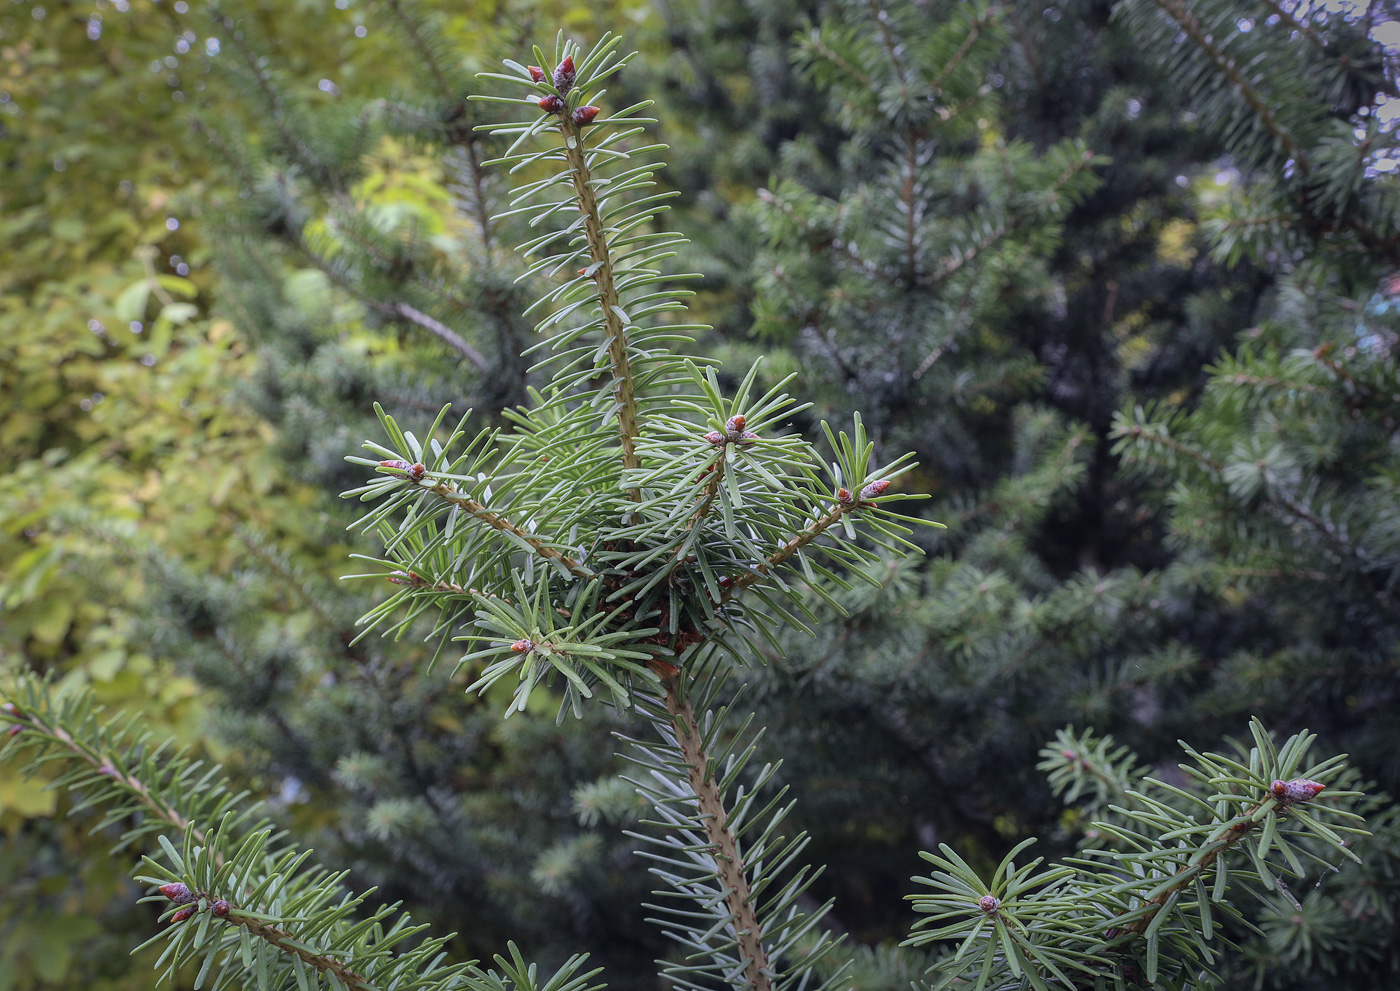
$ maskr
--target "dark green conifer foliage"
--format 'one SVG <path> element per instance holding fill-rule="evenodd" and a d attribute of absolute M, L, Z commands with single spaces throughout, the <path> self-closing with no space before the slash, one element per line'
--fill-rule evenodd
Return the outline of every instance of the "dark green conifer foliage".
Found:
<path fill-rule="evenodd" d="M 1337 569 L 1311 569 L 1335 597 L 1320 611 L 1308 593 L 1268 604 L 1241 595 L 1287 573 L 1278 559 L 1295 556 L 1291 528 L 1333 533 L 1327 553 L 1355 557 L 1376 534 L 1371 581 L 1387 585 L 1389 491 L 1360 466 L 1384 462 L 1391 374 L 1388 289 L 1374 293 L 1389 247 L 1364 232 L 1391 231 L 1389 182 L 1365 175 L 1391 141 L 1370 115 L 1375 96 L 1395 86 L 1366 23 L 1320 18 L 1272 5 L 1201 4 L 1211 35 L 1258 72 L 1253 91 L 1306 117 L 1338 116 L 1325 154 L 1348 197 L 1239 142 L 1258 138 L 1228 75 L 1209 76 L 1175 26 L 1151 3 L 1156 29 L 1130 10 L 1110 24 L 1108 4 L 957 6 L 967 21 L 919 20 L 920 6 L 834 5 L 824 31 L 798 35 L 799 61 L 833 63 L 821 84 L 847 133 L 840 151 L 800 138 L 779 154 L 779 204 L 758 207 L 770 244 L 757 262 L 759 326 L 789 345 L 793 366 L 840 387 L 817 393 L 826 412 L 919 394 L 921 361 L 890 359 L 899 332 L 911 337 L 970 296 L 948 296 L 937 283 L 900 294 L 898 273 L 877 267 L 865 242 L 896 249 L 901 185 L 869 179 L 892 124 L 860 131 L 858 113 L 897 69 L 879 25 L 902 51 L 928 52 L 927 36 L 944 29 L 963 42 L 993 134 L 1019 135 L 1043 153 L 1068 134 L 1110 157 L 1098 187 L 1047 231 L 1056 238 L 1018 267 L 975 256 L 965 268 L 986 287 L 967 327 L 936 355 L 945 377 L 925 410 L 895 409 L 889 422 L 926 462 L 937 517 L 950 522 L 926 571 L 901 561 L 880 571 L 894 586 L 842 597 L 851 616 L 785 642 L 789 657 L 752 677 L 790 780 L 849 833 L 818 834 L 817 844 L 853 888 L 897 876 L 876 853 L 893 816 L 915 824 L 921 837 L 976 837 L 996 850 L 1004 835 L 1047 830 L 1058 810 L 1040 804 L 1024 758 L 1055 725 L 1070 719 L 1119 733 L 1157 762 L 1175 738 L 1214 740 L 1247 713 L 1276 713 L 1291 724 L 1346 728 L 1357 712 L 1382 713 L 1393 692 L 1393 608 L 1371 592 L 1337 583 Z M 1345 328 L 1314 374 L 1362 380 L 1379 403 L 1368 417 L 1349 392 L 1317 405 L 1319 383 L 1264 366 L 1252 377 L 1215 378 L 1189 428 L 1212 431 L 1218 463 L 1251 460 L 1260 428 L 1333 451 L 1330 487 L 1315 454 L 1287 453 L 1291 471 L 1320 489 L 1307 501 L 1335 507 L 1345 491 L 1366 507 L 1364 531 L 1312 511 L 1314 525 L 1221 512 L 1210 495 L 1209 465 L 1176 449 L 1127 447 L 1130 457 L 1180 461 L 1181 488 L 1170 499 L 1200 510 L 1164 543 L 1157 528 L 1162 476 L 1118 467 L 1116 408 L 1147 402 L 1167 415 L 1200 389 L 1200 370 L 1239 329 L 1275 311 L 1296 328 L 1319 283 L 1279 284 L 1276 261 L 1291 254 L 1344 283 L 1361 271 L 1358 297 L 1331 306 L 1338 319 L 1367 311 L 1364 332 Z M 1295 962 L 1338 971 L 1362 987 L 1389 964 L 1391 907 L 1369 928 L 1329 936 L 1328 952 L 1312 955 L 1309 930 L 1275 926 L 1245 951 L 1271 986 L 1307 985 Z M 1229 168 L 1228 151 L 1253 164 L 1239 195 L 1212 217 L 1200 217 L 1197 175 Z M 1237 411 L 1242 395 L 1216 402 L 1223 383 L 1250 381 L 1294 405 L 1296 430 Z M 1392 726 L 1370 715 L 1359 722 L 1368 771 L 1394 787 Z M 964 203 L 931 185 L 927 221 L 943 235 L 977 222 Z M 1385 870 L 1313 901 L 1343 916 L 1371 884 L 1395 897 Z M 965 145 L 967 189 L 995 191 L 997 178 Z M 1368 205 L 1369 218 L 1337 214 L 1318 227 L 1316 203 Z M 1360 351 L 1367 373 L 1325 371 L 1327 361 Z M 998 40 L 980 51 L 970 25 L 982 12 Z M 1380 423 L 1369 448 L 1347 445 L 1359 425 Z M 1018 383 L 1004 373 L 1010 355 L 1033 375 Z M 1255 363 L 1262 325 L 1238 360 Z M 1267 242 L 1252 253 L 1238 250 L 1242 237 Z M 1311 85 L 1313 107 L 1288 102 Z M 962 432 L 969 458 L 945 440 Z"/>
<path fill-rule="evenodd" d="M 1366 39 L 1372 25 L 1395 11 L 1382 4 L 1346 18 L 1301 5 L 1134 4 L 1122 11 L 1144 42 L 1188 76 L 1206 120 L 1221 132 L 1239 168 L 1209 225 L 1218 259 L 1258 265 L 1272 282 L 1252 325 L 1212 367 L 1199 401 L 1188 408 L 1138 404 L 1123 411 L 1113 430 L 1123 460 L 1153 484 L 1181 579 L 1215 602 L 1228 626 L 1219 640 L 1201 708 L 1211 716 L 1268 709 L 1320 728 L 1327 737 L 1363 756 L 1366 771 L 1394 790 L 1400 768 L 1394 719 L 1398 635 L 1395 429 L 1397 385 L 1394 275 L 1400 202 L 1393 177 L 1397 149 L 1393 125 L 1377 113 L 1376 98 L 1396 94 L 1396 59 Z M 1370 883 L 1386 906 L 1362 908 L 1355 893 L 1324 887 L 1305 898 L 1295 928 L 1275 919 L 1257 963 L 1262 972 L 1299 959 L 1339 973 L 1336 986 L 1360 987 L 1397 961 L 1393 873 L 1380 872 Z"/>

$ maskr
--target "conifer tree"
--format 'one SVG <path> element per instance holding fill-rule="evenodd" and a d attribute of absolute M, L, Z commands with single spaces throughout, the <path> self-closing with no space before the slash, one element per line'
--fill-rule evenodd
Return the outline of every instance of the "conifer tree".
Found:
<path fill-rule="evenodd" d="M 1268 273 L 1271 287 L 1233 349 L 1218 357 L 1195 404 L 1140 404 L 1124 409 L 1113 430 L 1124 462 L 1151 480 L 1182 579 L 1217 601 L 1235 626 L 1216 648 L 1219 667 L 1205 700 L 1213 712 L 1229 714 L 1265 705 L 1324 729 L 1341 744 L 1372 756 L 1368 771 L 1395 788 L 1395 726 L 1377 715 L 1395 702 L 1397 633 L 1394 434 L 1396 330 L 1392 303 L 1400 217 L 1394 174 L 1399 157 L 1392 124 L 1378 112 L 1397 94 L 1395 59 L 1368 37 L 1377 20 L 1394 14 L 1381 4 L 1349 17 L 1299 4 L 1160 3 L 1125 4 L 1122 17 L 1189 87 L 1205 122 L 1223 136 L 1235 163 L 1208 223 L 1215 258 L 1226 264 L 1251 264 Z"/>
<path fill-rule="evenodd" d="M 356 867 L 359 878 L 463 934 L 458 945 L 479 954 L 511 935 L 537 946 L 540 959 L 563 960 L 577 942 L 606 940 L 623 975 L 648 967 L 656 948 L 641 921 L 641 873 L 604 869 L 629 858 L 629 841 L 579 824 L 594 803 L 582 788 L 610 770 L 616 719 L 599 712 L 572 727 L 578 739 L 566 746 L 525 718 L 500 731 L 488 706 L 447 689 L 449 671 L 423 672 L 434 645 L 363 637 L 354 620 L 374 599 L 326 582 L 326 568 L 343 571 L 344 538 L 336 506 L 319 507 L 306 518 L 239 532 L 239 569 L 232 577 L 198 574 L 130 529 L 83 517 L 72 524 L 137 561 L 153 591 L 141 632 L 210 692 L 214 738 L 238 746 L 237 773 L 281 791 L 280 817 L 309 827 L 319 848 Z M 510 248 L 526 223 L 500 211 L 498 179 L 482 170 L 481 105 L 467 105 L 469 52 L 451 48 L 423 5 L 387 2 L 372 13 L 375 34 L 396 34 L 419 73 L 397 93 L 329 102 L 287 66 L 253 5 L 214 4 L 202 29 L 221 39 L 219 83 L 242 93 L 254 131 L 245 135 L 225 119 L 197 117 L 193 124 L 241 185 L 240 201 L 206 219 L 221 234 L 222 302 L 259 351 L 260 371 L 238 398 L 276 429 L 277 454 L 297 477 L 335 493 L 351 482 L 342 455 L 374 422 L 368 403 L 377 396 L 409 429 L 424 429 L 445 401 L 490 416 L 525 398 L 525 336 L 532 326 Z M 623 824 L 635 817 L 634 802 L 607 811 Z M 320 543 L 338 557 L 328 562 L 310 550 Z"/>
<path fill-rule="evenodd" d="M 995 850 L 1010 836 L 1047 829 L 1059 810 L 1038 805 L 1026 758 L 1058 722 L 1072 720 L 1117 732 L 1157 762 L 1176 738 L 1213 739 L 1246 713 L 1269 712 L 1295 726 L 1319 724 L 1312 692 L 1323 655 L 1330 698 L 1371 698 L 1378 713 L 1390 697 L 1388 618 L 1342 593 L 1323 618 L 1297 600 L 1283 600 L 1266 626 L 1241 607 L 1246 582 L 1286 577 L 1278 558 L 1293 556 L 1284 526 L 1273 529 L 1270 562 L 1246 533 L 1260 524 L 1213 510 L 1219 529 L 1184 526 L 1164 547 L 1154 531 L 1159 479 L 1119 468 L 1114 441 L 1140 426 L 1114 420 L 1117 405 L 1172 410 L 1199 388 L 1199 368 L 1273 297 L 1271 259 L 1356 251 L 1365 228 L 1392 230 L 1388 212 L 1366 224 L 1330 219 L 1320 242 L 1296 239 L 1319 224 L 1254 187 L 1206 228 L 1218 248 L 1197 237 L 1197 176 L 1227 150 L 1254 161 L 1212 125 L 1222 114 L 1247 126 L 1249 105 L 1220 66 L 1183 65 L 1193 49 L 1154 3 L 1155 28 L 1129 10 L 1109 24 L 1107 5 L 1083 3 L 1043 11 L 1011 3 L 986 12 L 959 4 L 965 18 L 920 20 L 910 7 L 851 4 L 799 41 L 848 131 L 841 152 L 801 139 L 783 153 L 775 189 L 792 191 L 779 210 L 760 204 L 769 248 L 757 261 L 759 326 L 796 353 L 793 366 L 838 386 L 820 393 L 824 413 L 860 405 L 865 397 L 918 394 L 921 362 L 889 360 L 894 334 L 864 334 L 867 325 L 897 326 L 907 339 L 938 322 L 903 315 L 969 306 L 967 329 L 928 351 L 948 379 L 930 393 L 934 415 L 909 409 L 890 418 L 933 471 L 919 478 L 939 497 L 934 514 L 951 523 L 927 572 L 897 560 L 879 569 L 894 587 L 841 598 L 851 616 L 785 642 L 788 657 L 753 676 L 793 784 L 820 796 L 823 819 L 889 843 L 888 815 L 914 806 L 920 837 L 974 837 Z M 927 52 L 937 31 L 946 31 L 980 90 L 970 116 L 1044 150 L 1067 131 L 1112 158 L 1084 206 L 1043 231 L 1058 239 L 1014 267 L 983 257 L 949 257 L 985 287 L 982 309 L 934 284 L 901 294 L 869 245 L 896 247 L 900 198 L 920 188 L 868 181 L 896 121 L 862 130 L 851 121 L 899 66 L 891 51 Z M 1219 3 L 1202 8 L 1203 33 L 1241 47 L 1234 60 L 1288 86 L 1249 96 L 1301 116 L 1357 115 L 1333 127 L 1348 145 L 1327 144 L 1336 182 L 1365 203 L 1389 198 L 1386 182 L 1367 184 L 1366 165 L 1386 158 L 1380 124 L 1352 135 L 1392 84 L 1367 23 Z M 1381 910 L 1377 929 L 1356 930 L 1314 955 L 1307 927 L 1277 926 L 1246 950 L 1273 987 L 1307 983 L 1287 962 L 1322 960 L 1365 987 L 1374 955 L 1389 961 L 1391 909 Z M 1376 352 L 1374 395 L 1389 379 L 1384 295 L 1369 301 L 1379 273 L 1363 279 L 1349 312 L 1379 311 L 1361 335 Z M 930 227 L 945 235 L 978 218 L 930 183 L 922 202 Z M 1363 720 L 1367 770 L 1394 788 L 1388 723 Z M 822 853 L 859 863 L 859 887 L 884 866 L 870 847 L 836 837 Z M 1210 414 L 1215 443 L 1250 450 L 1239 416 Z M 963 187 L 988 196 L 1000 177 L 968 156 Z M 1119 449 L 1165 469 L 1184 453 L 1162 445 Z M 1299 104 L 1300 77 L 1350 107 Z M 1313 901 L 1321 916 L 1357 902 L 1354 887 Z M 996 392 L 1009 354 L 1019 357 L 1028 379 Z M 1358 474 L 1333 483 L 1379 511 Z M 1302 382 L 1273 370 L 1249 380 L 1286 391 Z M 1197 476 L 1184 473 L 1176 502 L 1205 497 Z M 1288 437 L 1344 438 L 1313 420 Z M 1329 197 L 1311 179 L 1292 194 L 1306 204 Z M 1270 241 L 1254 258 L 1235 247 L 1242 236 Z M 1279 646 L 1267 661 L 1257 656 L 1254 633 Z M 1285 290 L 1291 321 L 1309 294 Z M 1170 54 L 1160 67 L 1141 57 L 1143 47 Z M 1358 608 L 1372 619 L 1342 635 Z M 1295 480 L 1316 461 L 1292 457 Z M 941 438 L 966 436 L 963 455 Z M 1355 707 L 1325 724 L 1352 724 Z M 1385 874 L 1361 883 L 1392 890 Z M 892 849 L 913 843 L 914 824 Z M 1011 247 L 1009 232 L 984 223 Z M 945 148 L 939 175 L 953 171 Z M 1248 672 L 1247 689 L 1229 672 Z"/>
<path fill-rule="evenodd" d="M 469 437 L 466 418 L 439 440 L 447 409 L 421 437 L 381 412 L 387 441 L 353 462 L 375 477 L 350 493 L 369 504 L 360 523 L 384 543 L 378 570 L 401 590 L 365 617 L 374 626 L 403 631 L 428 612 L 441 632 L 476 646 L 462 657 L 483 693 L 506 684 L 507 716 L 544 694 L 558 703 L 560 721 L 599 704 L 638 713 L 646 731 L 631 743 L 638 789 L 654 806 L 648 842 L 662 889 L 662 928 L 678 948 L 662 969 L 668 983 L 695 988 L 833 987 L 844 980 L 836 940 L 816 933 L 826 909 L 807 910 L 800 899 L 815 875 L 801 865 L 805 836 L 782 834 L 786 812 L 775 763 L 756 768 L 749 720 L 731 721 L 742 698 L 730 674 L 777 644 L 780 629 L 815 619 L 811 602 L 864 579 L 881 555 L 909 545 L 903 518 L 890 511 L 910 458 L 878 463 L 859 417 L 850 434 L 825 428 L 826 451 L 781 430 L 795 407 L 780 385 L 760 393 L 752 369 L 726 397 L 712 363 L 674 354 L 689 328 L 671 316 L 683 307 L 660 268 L 677 237 L 650 224 L 666 198 L 653 193 L 654 168 L 633 107 L 607 111 L 603 83 L 624 65 L 607 38 L 587 53 L 569 43 L 489 77 L 524 87 L 528 119 L 496 128 L 516 140 L 502 160 L 523 176 L 516 197 L 544 228 L 525 248 L 531 276 L 551 278 L 538 306 L 549 382 L 500 429 L 489 424 Z M 1362 832 L 1340 758 L 1311 759 L 1308 733 L 1277 745 L 1258 722 L 1235 755 L 1189 754 L 1183 786 L 1146 778 L 1092 737 L 1067 735 L 1046 761 L 1061 783 L 1122 797 L 1099 828 L 1115 845 L 1043 871 L 1020 843 L 992 871 L 979 872 L 943 844 L 913 906 L 923 917 L 910 942 L 947 946 L 928 961 L 935 987 L 1212 987 L 1218 930 L 1239 924 L 1238 896 L 1276 897 L 1282 879 L 1351 857 L 1344 835 Z M 0 711 L 10 728 L 6 751 L 30 751 L 32 768 L 63 762 L 58 784 L 109 807 L 105 823 L 125 823 L 126 844 L 154 836 L 159 849 L 138 874 L 164 909 L 162 969 L 194 968 L 198 986 L 401 988 L 584 988 L 593 976 L 576 956 L 543 981 L 513 945 L 491 971 L 443 961 L 443 938 L 429 938 L 387 907 L 356 913 L 363 902 L 270 824 L 215 770 L 151 744 L 135 723 L 105 726 L 88 698 L 29 682 Z"/>

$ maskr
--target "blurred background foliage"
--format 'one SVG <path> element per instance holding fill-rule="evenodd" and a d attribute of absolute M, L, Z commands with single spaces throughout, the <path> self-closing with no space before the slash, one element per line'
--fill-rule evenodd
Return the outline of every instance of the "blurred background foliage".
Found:
<path fill-rule="evenodd" d="M 663 944 L 638 907 L 649 884 L 625 834 L 639 808 L 615 774 L 611 723 L 598 717 L 556 731 L 551 708 L 499 725 L 494 700 L 468 701 L 450 662 L 424 674 L 438 643 L 356 641 L 355 621 L 381 592 L 340 580 L 355 549 L 335 493 L 358 482 L 342 459 L 371 434 L 373 399 L 411 426 L 449 403 L 498 417 L 531 383 L 519 353 L 532 334 L 511 254 L 522 220 L 489 218 L 500 208 L 472 74 L 560 28 L 584 40 L 615 29 L 643 53 L 608 98 L 657 100 L 657 135 L 672 145 L 673 223 L 694 241 L 678 266 L 704 273 L 696 310 L 716 328 L 701 346 L 736 362 L 764 353 L 770 379 L 792 370 L 814 407 L 794 428 L 866 409 L 881 448 L 918 451 L 933 516 L 951 524 L 924 561 L 889 561 L 884 590 L 846 596 L 847 615 L 753 671 L 751 688 L 827 873 L 820 893 L 838 896 L 833 926 L 874 945 L 900 937 L 913 850 L 945 840 L 992 862 L 1022 836 L 1083 832 L 1035 773 L 1036 752 L 1066 722 L 1114 733 L 1153 765 L 1181 739 L 1208 748 L 1257 713 L 1283 733 L 1307 724 L 1393 792 L 1396 782 L 1396 604 L 1395 213 L 1378 107 L 1394 91 L 1394 59 L 1371 40 L 1393 10 L 1289 22 L 1299 4 L 1193 4 L 1197 16 L 1249 56 L 1263 100 L 1296 108 L 1318 181 L 1233 117 L 1239 94 L 1183 62 L 1182 31 L 1150 4 L 1062 3 L 621 2 L 0 0 L 0 673 L 27 668 L 93 686 L 105 703 L 228 763 L 325 857 L 460 933 L 459 952 L 482 956 L 515 937 L 543 964 L 594 946 L 618 986 L 650 986 Z M 62 798 L 0 770 L 0 989 L 148 987 L 150 961 L 126 957 L 155 921 L 83 815 L 51 818 Z M 1397 843 L 1391 825 L 1374 841 L 1365 910 L 1322 888 L 1287 926 L 1252 944 L 1245 972 L 1270 987 L 1361 987 L 1396 960 Z M 887 948 L 861 958 L 860 987 L 903 987 L 914 964 Z"/>

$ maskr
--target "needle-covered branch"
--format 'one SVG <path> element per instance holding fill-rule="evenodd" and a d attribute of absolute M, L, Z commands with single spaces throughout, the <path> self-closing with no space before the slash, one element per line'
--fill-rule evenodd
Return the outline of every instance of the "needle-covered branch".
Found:
<path fill-rule="evenodd" d="M 1025 973 L 1035 988 L 1086 988 L 1115 975 L 1171 983 L 1190 973 L 1208 973 L 1216 957 L 1208 944 L 1223 921 L 1242 918 L 1230 890 L 1263 899 L 1286 893 L 1282 877 L 1307 878 L 1306 861 L 1330 871 L 1355 857 L 1349 841 L 1366 833 L 1360 816 L 1349 810 L 1361 793 L 1348 789 L 1341 757 L 1307 763 L 1313 735 L 1301 732 L 1278 746 L 1257 721 L 1251 724 L 1254 747 L 1232 757 L 1186 750 L 1193 762 L 1181 766 L 1192 785 L 1183 788 L 1133 774 L 1133 761 L 1108 741 L 1066 732 L 1044 753 L 1053 784 L 1076 795 L 1091 781 L 1100 795 L 1121 800 L 1111 806 L 1112 818 L 1094 823 L 1090 832 L 1114 844 L 1108 848 L 1087 848 L 1061 866 L 1039 872 L 1041 858 L 1017 866 L 1016 860 L 1032 840 L 1019 845 L 986 880 L 945 845 L 941 855 L 923 854 L 938 869 L 918 882 L 933 891 L 911 896 L 916 910 L 924 914 L 908 943 L 916 946 L 947 940 L 960 946 L 936 987 L 961 979 L 979 991 L 1014 973 Z"/>
<path fill-rule="evenodd" d="M 448 963 L 444 950 L 450 937 L 433 937 L 393 905 L 366 905 L 366 894 L 355 895 L 343 885 L 344 875 L 309 864 L 310 852 L 299 849 L 266 819 L 255 818 L 259 806 L 233 790 L 221 769 L 162 744 L 152 746 L 131 720 L 107 722 L 87 690 L 58 690 L 45 682 L 23 679 L 0 695 L 0 726 L 6 726 L 0 759 L 18 760 L 26 773 L 42 775 L 79 798 L 74 809 L 103 808 L 98 828 L 121 827 L 117 851 L 141 842 L 152 852 L 143 858 L 135 880 L 152 888 L 146 900 L 160 904 L 165 922 L 148 943 L 164 945 L 157 966 L 168 981 L 185 968 L 195 968 L 195 987 L 218 989 L 224 986 L 337 991 L 509 991 L 501 975 L 464 963 Z M 568 960 L 548 985 L 582 991 L 590 974 L 580 974 L 584 957 Z M 513 961 L 496 959 L 508 975 L 522 963 L 512 946 Z M 533 984 L 514 981 L 514 991 L 527 991 Z"/>

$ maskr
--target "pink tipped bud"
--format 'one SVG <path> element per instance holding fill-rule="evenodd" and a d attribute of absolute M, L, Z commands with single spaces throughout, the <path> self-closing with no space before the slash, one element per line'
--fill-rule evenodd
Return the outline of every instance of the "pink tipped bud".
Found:
<path fill-rule="evenodd" d="M 563 99 L 556 95 L 551 94 L 541 98 L 537 101 L 540 108 L 546 112 L 558 114 L 565 108 L 565 103 Z"/>
<path fill-rule="evenodd" d="M 10 702 L 7 702 L 0 706 L 0 711 L 13 715 L 18 711 L 14 703 Z"/>
<path fill-rule="evenodd" d="M 871 500 L 876 498 L 883 494 L 888 488 L 891 483 L 887 480 L 881 479 L 866 485 L 861 492 L 861 500 Z"/>
<path fill-rule="evenodd" d="M 721 433 L 717 431 L 711 431 L 703 435 L 705 440 L 711 444 L 716 446 L 720 446 L 724 444 L 726 440 L 725 436 Z"/>
<path fill-rule="evenodd" d="M 113 765 L 109 762 L 105 762 L 98 768 L 98 773 L 105 777 L 113 777 L 117 776 L 117 772 Z"/>
<path fill-rule="evenodd" d="M 521 639 L 514 642 L 511 646 L 511 650 L 517 653 L 528 653 L 533 650 L 535 646 L 534 642 L 528 639 Z"/>
<path fill-rule="evenodd" d="M 379 462 L 380 467 L 395 469 L 403 471 L 408 471 L 410 467 L 409 463 L 405 461 L 396 459 L 394 460 L 387 460 Z"/>
<path fill-rule="evenodd" d="M 1273 781 L 1270 789 L 1275 798 L 1282 803 L 1306 802 L 1312 800 L 1326 787 L 1322 783 L 1300 778 L 1288 781 L 1278 780 Z"/>
<path fill-rule="evenodd" d="M 738 443 L 745 444 L 750 444 L 756 442 L 759 438 L 757 434 L 751 431 L 743 431 L 738 439 Z"/>
<path fill-rule="evenodd" d="M 576 78 L 576 72 L 573 60 L 571 56 L 564 58 L 554 71 L 553 78 L 553 84 L 560 94 L 566 94 L 572 87 Z"/>
<path fill-rule="evenodd" d="M 414 463 L 407 468 L 407 474 L 410 479 L 416 482 L 422 479 L 426 473 L 427 469 L 422 463 Z"/>
<path fill-rule="evenodd" d="M 7 736 L 13 737 L 22 731 L 22 726 L 17 724 L 11 726 L 7 731 Z"/>
<path fill-rule="evenodd" d="M 210 909 L 213 915 L 219 918 L 223 918 L 227 917 L 231 909 L 230 903 L 222 898 L 212 903 Z"/>
<path fill-rule="evenodd" d="M 391 583 L 398 585 L 410 585 L 415 584 L 409 573 L 401 571 L 395 571 L 385 576 L 386 580 Z"/>
<path fill-rule="evenodd" d="M 981 910 L 989 914 L 996 912 L 999 908 L 1001 903 L 999 899 L 992 895 L 988 894 L 981 897 L 978 904 Z"/>
<path fill-rule="evenodd" d="M 1065 759 L 1073 761 L 1078 759 L 1078 755 L 1074 750 L 1068 749 L 1062 749 L 1061 754 Z"/>
<path fill-rule="evenodd" d="M 532 66 L 528 66 L 529 73 L 533 81 L 538 82 L 543 82 L 545 79 L 545 74 L 539 66 Z"/>
<path fill-rule="evenodd" d="M 159 887 L 160 892 L 166 897 L 177 904 L 187 904 L 195 900 L 195 896 L 185 884 L 180 882 L 172 882 Z"/>
<path fill-rule="evenodd" d="M 599 108 L 591 105 L 579 107 L 572 112 L 571 119 L 576 126 L 583 126 L 592 122 L 596 117 L 599 112 Z"/>
<path fill-rule="evenodd" d="M 170 917 L 170 923 L 173 924 L 182 922 L 190 918 L 196 911 L 195 906 L 191 905 L 177 911 Z"/>

